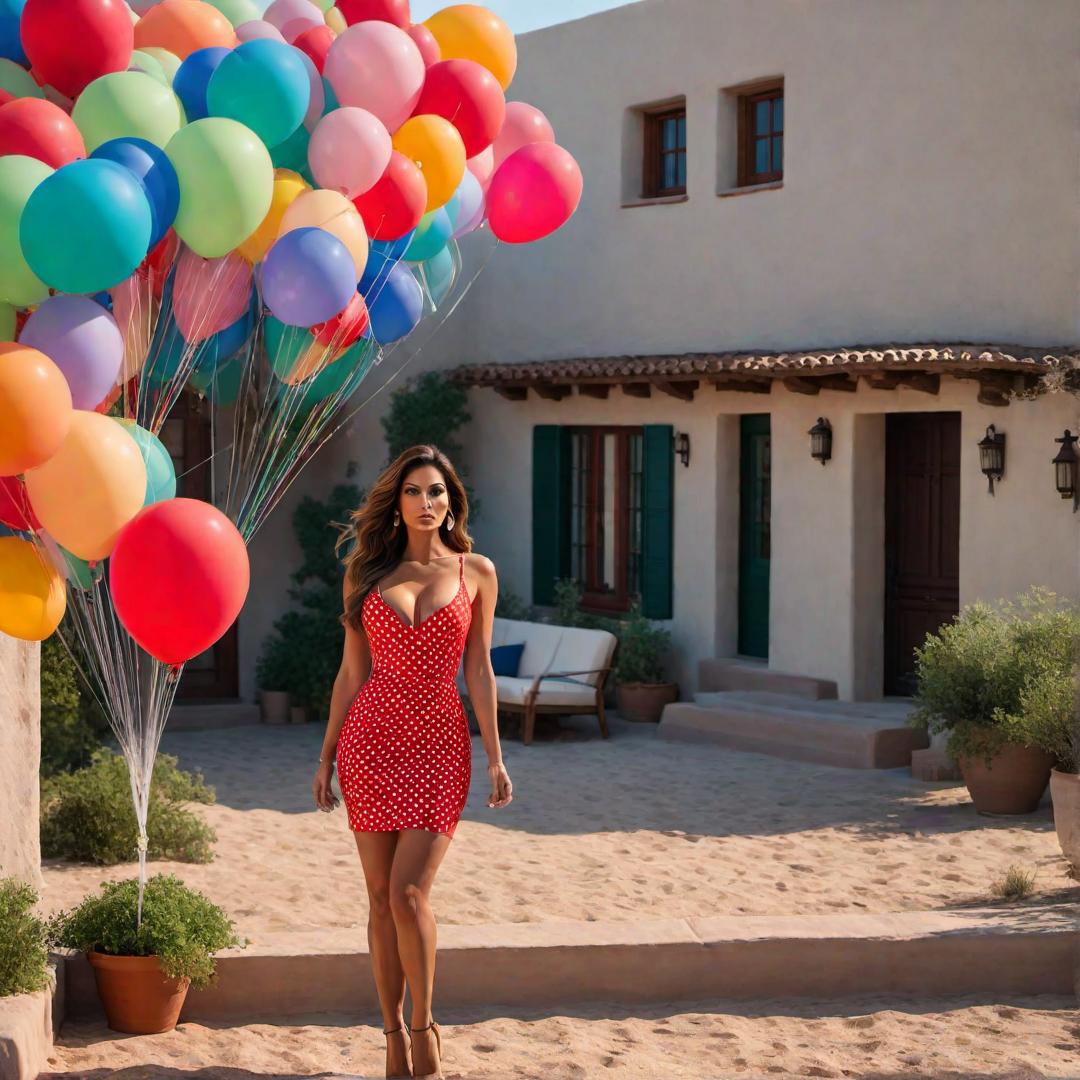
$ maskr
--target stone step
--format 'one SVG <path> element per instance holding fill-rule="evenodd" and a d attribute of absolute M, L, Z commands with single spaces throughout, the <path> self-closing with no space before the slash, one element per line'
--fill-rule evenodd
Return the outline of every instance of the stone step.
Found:
<path fill-rule="evenodd" d="M 894 768 L 910 766 L 912 752 L 929 744 L 924 732 L 908 727 L 904 721 L 912 706 L 905 702 L 855 703 L 813 700 L 770 693 L 705 692 L 697 694 L 694 702 L 676 702 L 666 706 L 658 726 L 657 737 L 690 742 L 708 742 L 734 749 L 788 759 L 851 768 Z"/>
<path fill-rule="evenodd" d="M 771 670 L 766 662 L 742 658 L 710 658 L 699 661 L 698 674 L 698 688 L 703 691 L 769 691 L 802 697 L 813 700 L 837 699 L 838 693 L 835 681 Z"/>
<path fill-rule="evenodd" d="M 187 731 L 215 729 L 249 725 L 262 723 L 259 705 L 237 702 L 213 703 L 194 703 L 184 702 L 175 704 L 169 715 L 166 724 L 166 731 Z"/>

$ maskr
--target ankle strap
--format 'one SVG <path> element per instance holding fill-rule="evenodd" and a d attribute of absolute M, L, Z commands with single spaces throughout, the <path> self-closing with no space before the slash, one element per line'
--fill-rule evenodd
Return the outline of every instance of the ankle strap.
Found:
<path fill-rule="evenodd" d="M 430 1029 L 434 1024 L 434 1020 L 430 1024 L 423 1027 L 419 1027 L 415 1028 L 407 1026 L 410 1033 L 414 1031 L 421 1031 Z"/>
<path fill-rule="evenodd" d="M 399 1027 L 395 1029 L 385 1030 L 382 1032 L 385 1034 L 389 1034 L 398 1032 L 402 1030 L 402 1027 Z"/>

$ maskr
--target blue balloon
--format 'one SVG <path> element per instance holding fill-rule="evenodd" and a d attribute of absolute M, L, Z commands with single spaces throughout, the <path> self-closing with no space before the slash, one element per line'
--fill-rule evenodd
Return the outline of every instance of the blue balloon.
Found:
<path fill-rule="evenodd" d="M 453 232 L 454 221 L 445 208 L 439 208 L 424 215 L 414 232 L 412 240 L 404 256 L 407 262 L 420 262 L 431 258 L 446 246 Z"/>
<path fill-rule="evenodd" d="M 179 66 L 173 80 L 173 89 L 184 107 L 188 122 L 205 118 L 209 115 L 207 104 L 207 89 L 210 79 L 222 61 L 233 50 L 223 47 L 208 47 L 193 51 Z"/>
<path fill-rule="evenodd" d="M 456 274 L 455 262 L 450 247 L 443 247 L 437 254 L 420 265 L 417 269 L 422 269 L 427 288 L 434 304 L 438 305 L 445 299 L 453 286 Z"/>
<path fill-rule="evenodd" d="M 261 289 L 265 303 L 275 317 L 287 325 L 309 327 L 327 320 L 341 312 L 350 301 L 357 288 L 355 264 L 350 253 L 340 239 L 323 229 L 308 226 L 287 232 L 271 246 L 262 264 Z"/>
<path fill-rule="evenodd" d="M 423 290 L 407 267 L 399 263 L 393 266 L 387 275 L 385 282 L 368 303 L 373 338 L 379 343 L 384 345 L 403 338 L 413 330 L 419 322 L 423 311 Z"/>
<path fill-rule="evenodd" d="M 92 152 L 91 158 L 109 160 L 128 168 L 142 184 L 152 211 L 153 227 L 149 246 L 153 248 L 164 236 L 174 221 L 179 208 L 180 192 L 177 174 L 165 151 L 147 140 L 133 137 L 124 137 L 107 141 Z"/>
<path fill-rule="evenodd" d="M 26 0 L 0 0 L 0 57 L 9 59 L 20 65 L 30 67 L 21 43 L 20 32 L 21 13 Z"/>
<path fill-rule="evenodd" d="M 370 302 L 371 298 L 380 292 L 390 272 L 402 259 L 411 242 L 415 229 L 402 237 L 393 241 L 372 241 L 369 246 L 369 252 L 363 275 L 358 287 L 366 302 Z"/>

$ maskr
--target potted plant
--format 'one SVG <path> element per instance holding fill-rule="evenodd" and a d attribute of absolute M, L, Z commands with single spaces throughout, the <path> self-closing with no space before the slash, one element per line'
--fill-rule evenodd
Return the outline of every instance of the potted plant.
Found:
<path fill-rule="evenodd" d="M 273 724 L 289 723 L 291 703 L 288 682 L 293 663 L 293 659 L 284 637 L 275 635 L 267 639 L 256 665 L 256 677 L 259 690 L 259 703 L 263 722 Z"/>
<path fill-rule="evenodd" d="M 215 970 L 214 954 L 220 950 L 250 944 L 233 933 L 233 925 L 220 908 L 174 875 L 157 874 L 146 881 L 140 921 L 138 917 L 138 879 L 102 883 L 100 893 L 89 895 L 73 910 L 57 912 L 46 924 L 49 944 L 86 952 L 111 1029 L 128 1033 L 153 1034 L 174 1029 L 189 988 L 203 989 L 212 983 Z"/>
<path fill-rule="evenodd" d="M 641 614 L 639 602 L 634 600 L 628 618 L 619 623 L 618 644 L 613 664 L 613 674 L 616 684 L 616 706 L 620 716 L 627 720 L 643 722 L 656 722 L 660 719 L 664 706 L 678 699 L 678 685 L 664 678 L 663 658 L 670 645 L 670 631 L 654 626 Z"/>
<path fill-rule="evenodd" d="M 1050 702 L 1072 679 L 1072 645 L 1078 624 L 1076 609 L 1066 606 L 1050 591 L 1038 588 L 1010 602 L 971 604 L 916 651 L 918 688 L 911 723 L 925 726 L 931 734 L 948 732 L 947 752 L 956 760 L 978 813 L 1008 815 L 1031 813 L 1038 807 L 1057 757 L 1046 746 L 1038 709 L 1049 716 Z"/>

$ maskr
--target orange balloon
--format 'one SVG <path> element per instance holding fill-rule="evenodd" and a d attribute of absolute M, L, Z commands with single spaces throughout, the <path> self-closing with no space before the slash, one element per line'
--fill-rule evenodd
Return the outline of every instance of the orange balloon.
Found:
<path fill-rule="evenodd" d="M 472 4 L 460 4 L 448 7 L 437 12 L 424 22 L 440 46 L 442 60 L 457 59 L 468 59 L 479 63 L 493 73 L 505 91 L 509 87 L 517 67 L 517 51 L 513 33 L 503 20 L 485 7 Z"/>
<path fill-rule="evenodd" d="M 462 180 L 466 165 L 466 150 L 461 136 L 452 123 L 440 116 L 428 114 L 410 117 L 399 127 L 392 137 L 393 148 L 415 162 L 420 169 L 427 184 L 426 213 L 441 207 L 453 196 Z"/>
<path fill-rule="evenodd" d="M 261 260 L 277 237 L 282 218 L 289 206 L 303 193 L 310 190 L 310 186 L 297 172 L 279 168 L 274 171 L 273 193 L 270 209 L 263 221 L 251 236 L 238 246 L 237 251 L 247 260 L 253 264 Z"/>
<path fill-rule="evenodd" d="M 73 410 L 70 388 L 60 368 L 48 357 L 37 350 L 12 342 L 0 343 L 0 476 L 16 475 L 47 462 L 59 448 L 68 434 Z"/>
<path fill-rule="evenodd" d="M 201 0 L 162 0 L 141 17 L 134 27 L 135 48 L 157 47 L 167 50 L 182 60 L 198 49 L 215 46 L 230 48 L 237 44 L 236 33 L 227 18 L 212 5 Z"/>
<path fill-rule="evenodd" d="M 368 239 L 363 220 L 353 203 L 340 193 L 326 189 L 315 189 L 302 193 L 294 199 L 283 213 L 278 230 L 279 237 L 295 229 L 305 227 L 317 227 L 329 232 L 341 240 L 352 256 L 356 268 L 357 282 L 362 277 L 368 256 Z"/>
<path fill-rule="evenodd" d="M 17 537 L 0 537 L 0 631 L 22 640 L 42 641 L 53 633 L 63 617 L 66 607 L 66 591 L 63 577 L 40 550 L 33 543 Z"/>
<path fill-rule="evenodd" d="M 25 473 L 26 488 L 33 509 L 44 527 L 59 544 L 82 560 L 97 560 L 107 557 L 112 551 L 121 529 L 142 509 L 147 485 L 146 466 L 139 446 L 125 428 L 107 416 L 91 411 L 73 410 L 69 434 L 59 449 L 44 465 Z"/>

